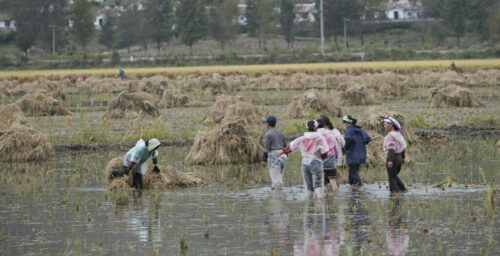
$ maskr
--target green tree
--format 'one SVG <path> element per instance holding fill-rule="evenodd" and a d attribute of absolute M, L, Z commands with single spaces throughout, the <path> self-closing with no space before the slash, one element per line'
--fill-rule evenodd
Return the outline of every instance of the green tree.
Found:
<path fill-rule="evenodd" d="M 423 13 L 423 17 L 428 18 L 440 18 L 443 16 L 443 12 L 445 8 L 445 0 L 422 0 Z"/>
<path fill-rule="evenodd" d="M 247 3 L 246 11 L 245 15 L 247 20 L 246 23 L 246 30 L 251 37 L 255 37 L 257 33 L 258 27 L 257 18 L 258 20 L 257 13 L 257 1 L 259 0 L 248 0 Z"/>
<path fill-rule="evenodd" d="M 445 40 L 447 36 L 447 32 L 445 27 L 439 22 L 433 22 L 429 25 L 428 29 L 428 33 L 431 39 L 434 43 L 436 46 L 440 46 Z"/>
<path fill-rule="evenodd" d="M 5 7 L 15 22 L 16 26 L 16 36 L 15 41 L 17 46 L 28 56 L 28 49 L 35 45 L 39 35 L 40 31 L 40 23 L 39 23 L 43 16 L 40 10 L 43 9 L 43 0 L 7 0 Z"/>
<path fill-rule="evenodd" d="M 489 31 L 489 21 L 492 16 L 494 16 L 495 6 L 500 2 L 497 0 L 471 0 L 469 6 L 470 18 L 474 25 L 475 31 L 479 32 L 482 40 L 487 40 L 490 38 Z"/>
<path fill-rule="evenodd" d="M 234 41 L 236 37 L 238 28 L 237 20 L 238 10 L 237 5 L 237 1 L 233 0 L 223 0 L 216 3 L 210 8 L 209 13 L 209 30 L 210 34 L 220 45 L 223 50 L 225 44 L 231 41 Z"/>
<path fill-rule="evenodd" d="M 294 23 L 296 15 L 295 6 L 295 0 L 281 0 L 280 3 L 280 19 L 281 31 L 283 34 L 287 43 L 287 48 L 293 47 L 293 43 L 295 35 L 294 32 Z"/>
<path fill-rule="evenodd" d="M 70 31 L 72 36 L 82 47 L 83 51 L 85 51 L 85 48 L 92 39 L 95 32 L 94 23 L 93 25 L 94 15 L 91 6 L 91 2 L 84 0 L 75 0 L 71 7 L 70 14 L 71 12 L 70 18 L 72 21 L 72 27 Z"/>
<path fill-rule="evenodd" d="M 157 44 L 157 51 L 159 55 L 161 48 L 161 43 L 168 41 L 172 36 L 172 25 L 174 24 L 173 19 L 171 0 L 149 0 L 146 4 L 146 12 L 148 16 L 148 25 L 151 29 L 150 33 L 152 40 Z"/>
<path fill-rule="evenodd" d="M 271 3 L 267 0 L 256 0 L 251 4 L 254 5 L 251 9 L 247 9 L 247 15 L 248 29 L 250 35 L 258 38 L 259 44 L 260 49 L 264 43 L 265 46 L 267 39 L 273 30 L 273 12 L 271 7 Z"/>
<path fill-rule="evenodd" d="M 334 37 L 335 45 L 336 50 L 339 50 L 337 37 L 344 34 L 344 20 L 347 19 L 351 22 L 355 22 L 360 19 L 360 15 L 361 7 L 357 0 L 323 0 L 324 17 L 324 21 L 325 35 Z M 316 0 L 316 5 L 319 6 L 319 0 Z M 319 16 L 316 20 L 319 22 Z"/>
<path fill-rule="evenodd" d="M 445 4 L 444 17 L 447 23 L 451 30 L 452 35 L 456 38 L 456 43 L 458 48 L 460 45 L 460 38 L 465 35 L 465 31 L 467 16 L 469 5 L 469 0 L 446 0 Z"/>
<path fill-rule="evenodd" d="M 364 30 L 366 22 L 372 22 L 384 18 L 385 14 L 383 11 L 385 2 L 384 0 L 358 0 L 360 8 L 359 7 L 360 15 L 363 19 L 358 21 L 359 27 L 359 31 L 361 46 L 364 47 Z"/>
<path fill-rule="evenodd" d="M 107 49 L 109 50 L 113 48 L 116 40 L 117 33 L 116 29 L 117 23 L 116 18 L 109 12 L 105 14 L 104 22 L 103 22 L 99 36 L 99 43 L 106 46 Z"/>
<path fill-rule="evenodd" d="M 139 28 L 138 24 L 139 14 L 137 8 L 128 8 L 119 16 L 118 23 L 118 47 L 123 48 L 127 48 L 127 52 L 130 53 L 130 46 L 131 46 L 138 42 L 139 33 L 138 32 Z"/>
<path fill-rule="evenodd" d="M 56 51 L 62 49 L 68 42 L 68 6 L 66 0 L 43 0 L 43 10 L 46 10 L 43 15 L 43 16 L 38 22 L 40 29 L 39 34 L 36 45 L 41 48 L 46 49 L 49 53 L 52 49 L 52 25 L 55 25 L 54 29 L 55 35 L 55 41 Z"/>
<path fill-rule="evenodd" d="M 488 23 L 488 28 L 489 36 L 494 40 L 497 42 L 500 42 L 500 3 L 496 5 L 492 14 L 489 18 Z"/>
<path fill-rule="evenodd" d="M 182 0 L 179 5 L 176 12 L 177 20 L 177 31 L 181 41 L 192 49 L 193 44 L 197 41 L 201 39 L 205 36 L 207 28 L 207 16 L 205 10 L 205 6 L 201 0 Z"/>

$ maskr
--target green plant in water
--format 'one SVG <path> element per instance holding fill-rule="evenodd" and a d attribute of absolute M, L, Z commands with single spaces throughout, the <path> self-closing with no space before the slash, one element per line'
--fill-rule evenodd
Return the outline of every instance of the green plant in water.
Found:
<path fill-rule="evenodd" d="M 467 117 L 466 121 L 464 121 L 463 125 L 470 126 L 483 125 L 487 125 L 500 126 L 500 118 L 498 118 L 491 114 L 490 114 L 483 118 L 479 118 L 471 120 L 470 121 Z"/>
<path fill-rule="evenodd" d="M 112 194 L 113 198 L 117 206 L 118 205 L 128 205 L 129 201 L 129 196 L 128 192 L 124 191 L 119 191 Z"/>
<path fill-rule="evenodd" d="M 182 255 L 186 255 L 187 253 L 188 247 L 187 240 L 183 237 L 181 237 L 179 241 L 179 245 L 181 252 Z"/>
<path fill-rule="evenodd" d="M 430 126 L 425 120 L 424 115 L 417 115 L 413 117 L 415 118 L 410 119 L 409 122 L 410 126 L 413 128 L 421 128 L 423 129 L 430 128 Z"/>

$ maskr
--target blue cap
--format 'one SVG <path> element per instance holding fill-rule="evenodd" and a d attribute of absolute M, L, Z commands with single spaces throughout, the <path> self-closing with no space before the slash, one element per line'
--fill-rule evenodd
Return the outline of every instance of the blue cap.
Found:
<path fill-rule="evenodd" d="M 277 120 L 275 116 L 269 115 L 271 116 L 269 116 L 262 118 L 263 121 L 269 124 L 269 125 L 274 127 L 276 124 Z"/>

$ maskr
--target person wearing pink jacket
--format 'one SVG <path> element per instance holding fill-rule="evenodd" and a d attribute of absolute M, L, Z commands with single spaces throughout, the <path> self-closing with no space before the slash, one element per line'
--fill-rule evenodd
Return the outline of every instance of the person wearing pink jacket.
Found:
<path fill-rule="evenodd" d="M 305 185 L 306 185 L 308 198 L 312 198 L 316 194 L 316 199 L 321 199 L 323 196 L 323 185 L 324 181 L 323 176 L 323 159 L 326 158 L 328 151 L 328 145 L 325 139 L 321 134 L 317 132 L 318 124 L 317 120 L 311 120 L 306 122 L 306 127 L 308 131 L 304 133 L 304 135 L 294 140 L 280 152 L 276 153 L 277 158 L 283 154 L 286 154 L 300 150 L 302 157 L 302 172 Z"/>
<path fill-rule="evenodd" d="M 342 136 L 338 130 L 334 128 L 331 122 L 328 117 L 324 116 L 317 120 L 319 124 L 318 127 L 318 132 L 324 137 L 327 142 L 329 148 L 326 159 L 325 158 L 323 162 L 324 180 L 325 186 L 331 185 L 332 190 L 336 195 L 338 192 L 337 173 L 336 166 L 340 166 L 342 163 L 342 148 L 344 145 L 344 140 Z"/>
<path fill-rule="evenodd" d="M 384 140 L 383 149 L 384 153 L 387 154 L 387 160 L 386 164 L 388 176 L 389 184 L 389 188 L 391 193 L 396 192 L 406 192 L 407 190 L 403 182 L 399 179 L 398 175 L 401 170 L 402 165 L 404 160 L 404 150 L 406 149 L 407 145 L 404 138 L 401 126 L 397 120 L 390 116 L 385 118 L 383 122 L 385 129 L 388 133 Z"/>

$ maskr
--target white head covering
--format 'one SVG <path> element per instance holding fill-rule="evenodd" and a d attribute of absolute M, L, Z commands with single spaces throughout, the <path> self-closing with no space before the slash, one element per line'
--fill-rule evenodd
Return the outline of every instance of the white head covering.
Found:
<path fill-rule="evenodd" d="M 386 117 L 383 121 L 383 122 L 387 122 L 393 125 L 394 129 L 403 135 L 402 128 L 400 124 L 397 120 L 390 116 Z"/>

